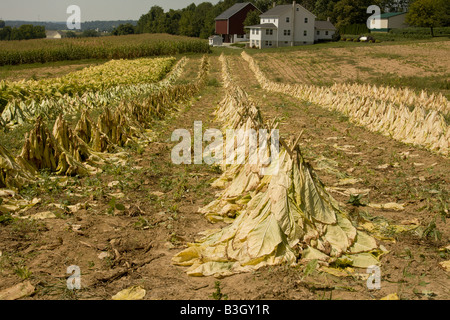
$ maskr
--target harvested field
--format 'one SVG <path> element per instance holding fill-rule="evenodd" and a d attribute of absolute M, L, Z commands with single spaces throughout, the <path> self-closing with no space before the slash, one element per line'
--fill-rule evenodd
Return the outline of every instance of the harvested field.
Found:
<path fill-rule="evenodd" d="M 56 175 L 56 170 L 40 170 L 37 176 L 3 175 L 23 165 L 19 157 L 24 133 L 30 131 L 38 119 L 14 126 L 0 136 L 2 147 L 11 152 L 10 158 L 0 153 L 3 169 L 0 182 L 11 185 L 0 190 L 0 296 L 15 285 L 24 284 L 27 291 L 18 299 L 110 299 L 124 289 L 141 286 L 144 300 L 178 300 L 217 299 L 218 288 L 230 299 L 319 300 L 324 299 L 373 300 L 392 294 L 404 300 L 450 299 L 448 262 L 450 258 L 449 238 L 450 158 L 426 145 L 407 143 L 353 121 L 352 116 L 319 104 L 322 100 L 306 101 L 293 94 L 276 91 L 262 83 L 247 60 L 235 52 L 221 57 L 192 55 L 183 60 L 179 58 L 168 74 L 150 87 L 142 85 L 138 95 L 113 94 L 114 103 L 104 103 L 122 117 L 123 136 L 119 137 L 107 131 L 105 106 L 94 102 L 88 105 L 100 133 L 107 136 L 110 148 L 104 149 L 104 162 L 92 163 L 81 157 L 78 164 L 90 170 L 88 175 Z M 201 121 L 203 129 L 223 129 L 237 123 L 253 126 L 261 116 L 263 126 L 277 122 L 281 138 L 289 144 L 302 133 L 297 149 L 301 155 L 300 163 L 314 172 L 313 182 L 325 200 L 330 195 L 336 202 L 340 219 L 347 218 L 358 233 L 374 239 L 377 246 L 360 252 L 372 254 L 381 271 L 381 289 L 375 290 L 367 288 L 368 272 L 351 260 L 350 239 L 344 251 L 348 260 L 342 258 L 342 252 L 330 250 L 320 237 L 310 242 L 299 236 L 300 242 L 280 240 L 286 250 L 297 254 L 294 262 L 273 257 L 287 257 L 262 245 L 255 262 L 247 261 L 248 269 L 230 268 L 228 274 L 220 274 L 216 265 L 201 270 L 204 274 L 211 270 L 216 276 L 194 276 L 182 255 L 205 235 L 232 229 L 236 221 L 250 212 L 242 198 L 258 199 L 258 194 L 266 192 L 264 178 L 235 197 L 226 197 L 217 182 L 226 175 L 230 167 L 202 164 L 173 164 L 170 153 L 178 143 L 171 138 L 175 129 L 186 129 L 193 137 L 195 121 Z M 399 77 L 415 76 L 422 78 L 435 76 L 441 80 L 450 72 L 448 58 L 444 56 L 450 41 L 409 43 L 404 45 L 300 50 L 283 53 L 248 51 L 270 82 L 293 85 L 331 85 L 335 82 L 380 85 L 372 75 L 377 65 L 391 63 L 388 69 Z M 67 268 L 74 265 L 81 269 L 81 290 L 67 289 Z M 211 214 L 198 211 L 216 200 L 233 208 L 234 215 L 225 210 Z M 327 253 L 315 259 L 304 260 L 308 246 Z M 448 92 L 423 82 L 427 97 Z M 249 253 L 243 249 L 234 259 L 220 257 L 219 262 L 242 262 Z M 242 240 L 254 239 L 249 232 L 254 226 L 238 226 Z M 51 131 L 55 118 L 48 122 L 50 136 L 56 133 L 55 144 L 64 141 L 58 130 Z M 68 128 L 74 128 L 82 114 L 75 112 L 76 121 L 66 116 Z M 18 188 L 12 185 L 14 178 L 33 181 Z M 205 242 L 204 257 L 208 257 L 212 244 Z M 96 155 L 92 142 L 87 141 L 88 151 Z M 332 228 L 316 223 L 318 232 Z M 308 211 L 300 205 L 304 200 L 297 198 L 301 214 Z M 196 266 L 207 265 L 208 259 L 199 259 Z M 416 101 L 425 101 L 418 96 L 410 100 L 414 108 Z M 301 216 L 305 224 L 318 222 Z M 435 111 L 439 116 L 446 117 L 446 111 Z M 328 241 L 334 249 L 340 241 Z M 126 85 L 119 90 L 134 92 Z M 284 226 L 282 217 L 274 223 Z M 348 89 L 347 94 L 352 97 L 357 94 Z M 229 186 L 237 178 L 230 175 Z M 242 121 L 249 114 L 254 120 Z M 392 101 L 384 95 L 380 101 Z M 269 237 L 261 243 L 272 243 Z M 393 107 L 400 105 L 392 98 Z M 426 111 L 434 110 L 434 103 Z"/>

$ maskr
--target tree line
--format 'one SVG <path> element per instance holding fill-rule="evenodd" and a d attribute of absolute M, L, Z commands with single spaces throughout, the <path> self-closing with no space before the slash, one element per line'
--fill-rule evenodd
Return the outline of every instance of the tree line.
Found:
<path fill-rule="evenodd" d="M 4 21 L 0 19 L 0 40 L 23 40 L 32 39 L 45 38 L 46 36 L 45 27 L 41 26 L 35 26 L 27 24 L 23 25 L 19 27 L 12 27 L 6 26 Z"/>
<path fill-rule="evenodd" d="M 370 15 L 366 11 L 370 5 L 378 5 L 383 12 L 404 12 L 411 9 L 407 21 L 411 26 L 427 27 L 450 26 L 449 15 L 450 1 L 446 0 L 298 0 L 296 1 L 317 16 L 317 20 L 324 20 L 329 19 L 339 29 L 354 25 L 364 25 Z M 204 2 L 197 5 L 193 3 L 182 9 L 176 10 L 172 9 L 166 12 L 159 6 L 153 6 L 148 13 L 141 16 L 136 26 L 129 24 L 123 24 L 113 30 L 113 34 L 120 35 L 138 33 L 164 33 L 194 37 L 206 38 L 215 33 L 215 17 L 236 3 L 241 2 L 251 2 L 264 13 L 274 5 L 291 4 L 293 0 L 223 0 L 214 5 L 209 2 Z M 252 12 L 245 23 L 247 25 L 259 23 L 258 13 Z"/>
<path fill-rule="evenodd" d="M 298 0 L 296 1 L 317 16 L 317 20 L 326 20 L 328 17 L 339 30 L 349 30 L 353 26 L 364 26 L 370 14 L 365 11 L 371 5 L 378 5 L 383 12 L 403 12 L 408 11 L 406 22 L 412 26 L 425 27 L 431 28 L 431 34 L 434 27 L 450 26 L 450 1 L 446 0 Z M 215 18 L 237 2 L 251 2 L 262 12 L 268 11 L 273 5 L 291 4 L 293 0 L 222 0 L 214 5 L 209 2 L 204 2 L 197 5 L 193 3 L 182 9 L 165 11 L 159 6 L 152 6 L 148 13 L 142 15 L 135 26 L 131 21 L 121 24 L 112 31 L 112 35 L 120 35 L 146 33 L 165 33 L 192 37 L 207 38 L 215 33 Z M 38 38 L 45 38 L 45 27 L 26 24 L 19 27 L 11 27 L 5 26 L 5 22 L 0 19 L 0 40 L 20 40 Z M 255 11 L 250 13 L 244 24 L 250 25 L 259 23 L 259 13 Z M 98 36 L 101 35 L 92 30 L 84 30 L 85 32 L 77 36 L 86 37 Z M 68 32 L 66 37 L 74 37 L 78 34 Z"/>

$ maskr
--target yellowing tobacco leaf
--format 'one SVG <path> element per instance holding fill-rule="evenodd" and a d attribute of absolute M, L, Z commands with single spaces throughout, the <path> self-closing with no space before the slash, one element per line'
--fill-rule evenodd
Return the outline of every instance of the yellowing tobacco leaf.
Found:
<path fill-rule="evenodd" d="M 116 295 L 112 296 L 112 300 L 140 300 L 144 298 L 146 294 L 146 290 L 143 287 L 139 286 L 134 286 L 127 289 L 125 289 L 117 293 Z"/>

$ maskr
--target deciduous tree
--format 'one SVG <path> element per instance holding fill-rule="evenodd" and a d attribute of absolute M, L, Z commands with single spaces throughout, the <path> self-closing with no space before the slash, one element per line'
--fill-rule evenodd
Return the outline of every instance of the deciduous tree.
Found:
<path fill-rule="evenodd" d="M 430 28 L 431 35 L 434 37 L 433 28 L 445 25 L 448 21 L 448 13 L 446 13 L 446 7 L 448 11 L 448 4 L 445 2 L 448 0 L 417 0 L 412 3 L 406 16 L 406 23 L 413 26 L 422 27 L 426 27 Z"/>

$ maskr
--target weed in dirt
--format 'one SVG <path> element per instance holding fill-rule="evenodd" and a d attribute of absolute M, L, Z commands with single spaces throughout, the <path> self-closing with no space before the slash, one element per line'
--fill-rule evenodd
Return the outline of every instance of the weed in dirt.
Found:
<path fill-rule="evenodd" d="M 25 280 L 30 278 L 32 274 L 32 272 L 27 268 L 29 267 L 23 266 L 19 266 L 14 269 L 14 273 L 22 279 Z"/>
<path fill-rule="evenodd" d="M 332 298 L 333 288 L 332 288 L 328 290 L 322 290 L 322 292 L 318 291 L 316 293 L 316 299 L 319 300 L 332 300 Z M 329 292 L 329 296 L 327 298 L 327 292 Z"/>
<path fill-rule="evenodd" d="M 221 292 L 221 283 L 220 281 L 216 281 L 215 284 L 215 292 L 210 296 L 215 300 L 228 300 L 228 295 Z"/>
<path fill-rule="evenodd" d="M 414 259 L 414 257 L 412 253 L 410 247 L 409 249 L 408 247 L 404 249 L 404 258 L 408 260 Z"/>
<path fill-rule="evenodd" d="M 318 260 L 316 259 L 314 259 L 309 262 L 308 263 L 305 267 L 303 271 L 303 275 L 302 280 L 316 271 L 318 264 Z"/>
<path fill-rule="evenodd" d="M 152 226 L 150 222 L 145 218 L 141 216 L 140 216 L 136 222 L 134 223 L 134 227 L 137 229 L 142 229 L 142 230 L 151 228 Z"/>
<path fill-rule="evenodd" d="M 58 178 L 54 176 L 47 170 L 41 170 L 40 175 L 41 179 L 37 183 L 32 183 L 22 188 L 19 193 L 22 196 L 27 199 L 31 199 L 41 194 L 45 194 L 52 195 L 58 194 L 62 192 L 63 188 L 58 180 Z"/>
<path fill-rule="evenodd" d="M 410 273 L 408 270 L 410 266 L 412 261 L 408 262 L 407 266 L 404 267 L 402 271 L 402 274 L 404 278 L 413 278 L 414 276 L 414 274 Z"/>
<path fill-rule="evenodd" d="M 124 211 L 125 210 L 125 206 L 121 203 L 118 203 L 116 198 L 114 197 L 112 197 L 108 204 L 107 214 L 112 215 L 114 215 L 116 210 L 120 211 Z"/>
<path fill-rule="evenodd" d="M 167 176 L 163 176 L 159 181 L 159 185 L 162 191 L 165 192 L 169 192 L 173 187 L 172 188 L 173 183 L 173 179 Z"/>
<path fill-rule="evenodd" d="M 439 215 L 439 214 L 433 217 L 423 230 L 424 231 L 419 230 L 419 237 L 423 239 L 431 239 L 435 241 L 438 241 L 442 239 L 442 234 L 440 230 L 439 231 L 436 224 L 436 220 Z"/>
<path fill-rule="evenodd" d="M 64 290 L 63 288 L 62 299 L 65 300 L 77 300 L 79 299 L 76 290 L 71 290 L 67 288 L 65 288 Z"/>
<path fill-rule="evenodd" d="M 11 229 L 10 231 L 12 236 L 17 239 L 24 240 L 31 240 L 35 238 L 40 231 L 45 231 L 47 229 L 44 223 L 35 220 L 25 219 L 15 219 L 11 225 Z"/>
<path fill-rule="evenodd" d="M 5 213 L 0 214 L 0 225 L 8 225 L 12 223 L 13 223 L 14 219 L 11 214 L 12 213 L 7 212 Z M 3 200 L 4 199 L 0 199 L 1 200 Z M 1 201 L 0 202 L 1 205 Z"/>
<path fill-rule="evenodd" d="M 182 243 L 180 242 L 179 238 L 176 233 L 172 233 L 170 236 L 169 241 L 175 246 L 177 246 Z"/>
<path fill-rule="evenodd" d="M 367 206 L 365 204 L 361 203 L 361 200 L 363 196 L 364 195 L 360 194 L 355 195 L 351 194 L 349 200 L 346 202 L 348 203 L 355 207 Z"/>

